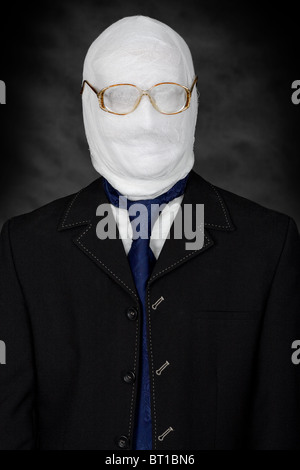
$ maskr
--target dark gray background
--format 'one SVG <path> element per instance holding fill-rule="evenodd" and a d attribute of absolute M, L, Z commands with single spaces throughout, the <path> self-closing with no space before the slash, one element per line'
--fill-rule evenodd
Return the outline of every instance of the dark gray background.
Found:
<path fill-rule="evenodd" d="M 8 28 L 3 28 L 1 38 L 3 50 L 0 79 L 5 80 L 7 87 L 7 104 L 0 109 L 1 133 L 0 226 L 9 217 L 32 210 L 54 199 L 76 191 L 98 177 L 91 164 L 82 121 L 80 89 L 84 57 L 91 42 L 111 23 L 125 16 L 143 14 L 165 22 L 183 36 L 191 49 L 196 71 L 199 77 L 198 89 L 201 93 L 195 147 L 197 172 L 212 183 L 293 217 L 300 228 L 300 188 L 299 181 L 300 159 L 300 107 L 291 103 L 291 83 L 300 78 L 297 21 L 296 2 L 273 9 L 267 3 L 239 2 L 237 7 L 233 2 L 215 1 L 190 2 L 179 1 L 90 1 L 63 0 L 50 2 L 8 6 L 1 23 L 7 22 Z"/>

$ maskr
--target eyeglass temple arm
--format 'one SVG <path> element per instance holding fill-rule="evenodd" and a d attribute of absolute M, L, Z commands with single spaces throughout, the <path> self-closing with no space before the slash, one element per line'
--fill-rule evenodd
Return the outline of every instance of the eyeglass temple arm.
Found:
<path fill-rule="evenodd" d="M 192 84 L 190 91 L 192 93 L 194 87 L 198 80 L 198 76 L 195 76 L 195 78 Z"/>
<path fill-rule="evenodd" d="M 86 80 L 84 80 L 80 91 L 80 94 L 83 94 L 84 88 L 86 83 L 93 91 L 94 91 L 97 96 L 98 94 L 98 93 L 96 89 Z"/>

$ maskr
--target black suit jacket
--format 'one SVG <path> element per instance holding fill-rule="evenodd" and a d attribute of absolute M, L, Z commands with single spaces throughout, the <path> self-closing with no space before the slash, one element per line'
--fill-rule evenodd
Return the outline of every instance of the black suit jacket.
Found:
<path fill-rule="evenodd" d="M 224 449 L 300 449 L 299 367 L 291 362 L 292 342 L 300 337 L 300 243 L 298 230 L 292 218 L 216 187 L 192 171 L 182 204 L 205 204 L 205 243 L 201 249 L 190 251 L 185 250 L 186 239 L 167 239 L 150 278 L 147 297 L 153 433 L 153 450 Z M 99 240 L 96 235 L 96 207 L 107 202 L 100 178 L 77 194 L 55 201 L 31 213 L 11 219 L 4 225 L 1 236 L 0 263 L 0 339 L 6 343 L 7 363 L 0 365 L 0 449 L 130 449 L 136 408 L 141 330 L 140 307 L 128 261 L 120 239 Z M 161 374 L 156 372 L 167 363 Z M 155 309 L 157 299 L 162 300 Z"/>

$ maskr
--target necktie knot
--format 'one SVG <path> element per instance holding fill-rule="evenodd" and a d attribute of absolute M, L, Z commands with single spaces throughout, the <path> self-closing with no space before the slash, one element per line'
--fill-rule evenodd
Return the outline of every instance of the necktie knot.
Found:
<path fill-rule="evenodd" d="M 166 192 L 153 199 L 145 199 L 134 201 L 129 199 L 124 196 L 116 189 L 103 177 L 103 183 L 104 189 L 110 203 L 117 207 L 124 208 L 128 210 L 130 222 L 131 222 L 134 233 L 133 239 L 138 239 L 137 232 L 140 234 L 140 238 L 146 239 L 150 237 L 153 226 L 160 213 L 169 202 L 183 194 L 185 189 L 189 174 L 186 177 L 180 180 Z"/>

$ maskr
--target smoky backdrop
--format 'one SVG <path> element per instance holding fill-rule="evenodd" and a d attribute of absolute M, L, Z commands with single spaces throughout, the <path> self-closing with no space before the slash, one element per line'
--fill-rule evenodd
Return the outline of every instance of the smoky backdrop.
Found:
<path fill-rule="evenodd" d="M 34 209 L 55 199 L 77 191 L 98 176 L 92 167 L 83 126 L 80 90 L 84 57 L 92 41 L 110 24 L 125 16 L 140 14 L 152 17 L 166 23 L 184 37 L 192 52 L 196 72 L 199 76 L 198 89 L 200 96 L 195 148 L 196 163 L 194 169 L 206 179 L 216 185 L 293 217 L 300 228 L 300 186 L 299 181 L 300 159 L 300 107 L 291 103 L 291 83 L 300 78 L 297 24 L 299 16 L 295 2 L 289 2 L 277 9 L 269 3 L 211 1 L 116 0 L 112 1 L 78 0 L 52 1 L 16 4 L 12 3 L 2 7 L 2 25 L 7 23 L 1 32 L 2 55 L 0 78 L 6 82 L 7 104 L 0 107 L 1 131 L 0 226 L 8 218 Z"/>

